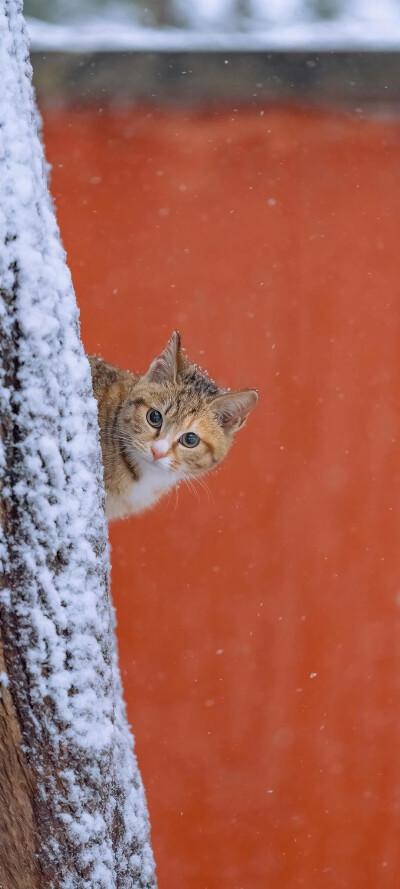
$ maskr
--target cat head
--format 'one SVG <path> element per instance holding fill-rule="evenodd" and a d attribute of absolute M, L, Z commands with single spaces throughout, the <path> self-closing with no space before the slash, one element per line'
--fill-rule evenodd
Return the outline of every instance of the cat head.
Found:
<path fill-rule="evenodd" d="M 222 390 L 206 375 L 182 355 L 180 335 L 176 330 L 161 355 L 154 360 L 146 374 L 136 381 L 132 395 L 127 398 L 120 416 L 120 426 L 121 439 L 135 458 L 150 464 L 159 471 L 175 473 L 177 477 L 199 477 L 216 467 L 226 456 L 232 444 L 235 433 L 242 427 L 257 401 L 257 392 L 252 389 L 235 392 Z"/>

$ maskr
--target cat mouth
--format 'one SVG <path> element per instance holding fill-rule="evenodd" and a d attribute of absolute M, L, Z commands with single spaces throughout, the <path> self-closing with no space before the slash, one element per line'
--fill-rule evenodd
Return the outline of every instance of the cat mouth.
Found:
<path fill-rule="evenodd" d="M 145 462 L 156 469 L 163 470 L 170 468 L 170 458 L 165 455 L 155 456 L 151 451 L 149 452 L 136 450 L 135 456 L 138 459 Z"/>
<path fill-rule="evenodd" d="M 151 465 L 165 470 L 170 468 L 170 459 L 164 455 L 160 457 L 152 455 L 149 459 Z"/>
<path fill-rule="evenodd" d="M 151 458 L 153 462 L 159 462 L 161 466 L 162 465 L 165 465 L 165 461 L 168 460 L 168 465 L 169 463 L 169 458 L 165 452 L 163 453 L 158 452 L 154 447 L 151 447 Z M 164 464 L 160 462 L 164 460 Z"/>

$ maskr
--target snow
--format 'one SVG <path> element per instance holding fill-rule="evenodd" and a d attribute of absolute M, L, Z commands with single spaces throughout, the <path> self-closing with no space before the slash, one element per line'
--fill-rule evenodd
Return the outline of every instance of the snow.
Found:
<path fill-rule="evenodd" d="M 7 674 L 3 671 L 0 671 L 0 685 L 4 687 L 4 688 L 8 687 L 9 683 L 9 678 Z"/>
<path fill-rule="evenodd" d="M 329 19 L 317 18 L 307 0 L 249 0 L 249 14 L 238 18 L 233 0 L 177 0 L 175 7 L 182 15 L 186 27 L 147 27 L 140 23 L 140 16 L 134 4 L 130 4 L 130 14 L 125 6 L 107 2 L 100 13 L 93 3 L 86 3 L 86 11 L 72 17 L 59 15 L 59 21 L 49 22 L 30 17 L 28 23 L 32 48 L 36 50 L 93 51 L 121 50 L 164 51 L 191 51 L 314 50 L 397 50 L 400 46 L 400 3 L 396 0 L 345 0 L 337 5 L 339 10 Z"/>
<path fill-rule="evenodd" d="M 126 721 L 116 651 L 113 611 L 109 595 L 109 565 L 96 406 L 92 395 L 89 366 L 80 341 L 76 302 L 46 182 L 46 165 L 38 133 L 38 117 L 34 106 L 26 34 L 19 0 L 0 0 L 0 72 L 2 87 L 0 106 L 0 272 L 3 297 L 0 301 L 0 411 L 4 428 L 4 443 L 0 443 L 0 468 L 3 498 L 13 509 L 13 538 L 0 536 L 1 573 L 6 582 L 0 594 L 0 603 L 8 676 L 0 675 L 1 685 L 9 684 L 24 727 L 24 748 L 37 781 L 39 857 L 48 889 L 141 889 L 155 885 L 146 801 L 133 750 L 133 740 Z"/>

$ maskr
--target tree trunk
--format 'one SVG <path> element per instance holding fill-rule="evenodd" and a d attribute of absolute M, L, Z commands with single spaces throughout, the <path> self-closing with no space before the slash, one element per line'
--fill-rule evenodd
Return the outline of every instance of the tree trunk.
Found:
<path fill-rule="evenodd" d="M 92 395 L 89 366 L 80 341 L 76 303 L 47 187 L 45 166 L 31 84 L 31 70 L 20 0 L 0 0 L 0 73 L 2 85 L 0 108 L 0 407 L 1 559 L 0 618 L 2 637 L 0 672 L 0 883 L 3 889 L 146 889 L 155 885 L 146 803 L 125 714 L 117 661 L 113 614 L 109 593 L 109 572 L 102 474 L 95 403 Z"/>
<path fill-rule="evenodd" d="M 19 723 L 7 685 L 2 642 L 0 636 L 0 757 L 1 771 L 0 794 L 0 885 L 6 889 L 20 889 L 25 886 L 34 889 L 40 885 L 35 855 L 35 843 L 34 820 L 31 801 L 34 794 L 34 782 L 22 752 L 22 742 Z"/>

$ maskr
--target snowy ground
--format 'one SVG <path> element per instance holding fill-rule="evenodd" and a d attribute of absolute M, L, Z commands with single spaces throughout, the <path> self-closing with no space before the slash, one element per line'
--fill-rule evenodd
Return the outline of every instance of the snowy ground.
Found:
<path fill-rule="evenodd" d="M 27 19 L 33 50 L 93 51 L 98 50 L 170 50 L 174 51 L 195 50 L 249 51 L 254 50 L 396 50 L 400 48 L 400 0 L 336 0 L 335 11 L 330 19 L 319 17 L 311 8 L 310 0 L 249 0 L 247 7 L 251 14 L 234 15 L 233 0 L 180 0 L 180 7 L 186 27 L 149 27 L 141 24 L 137 7 L 107 2 L 99 8 L 93 0 L 86 0 L 79 13 L 69 14 L 61 12 L 50 22 L 31 17 Z M 32 2 L 27 8 L 36 8 Z"/>

